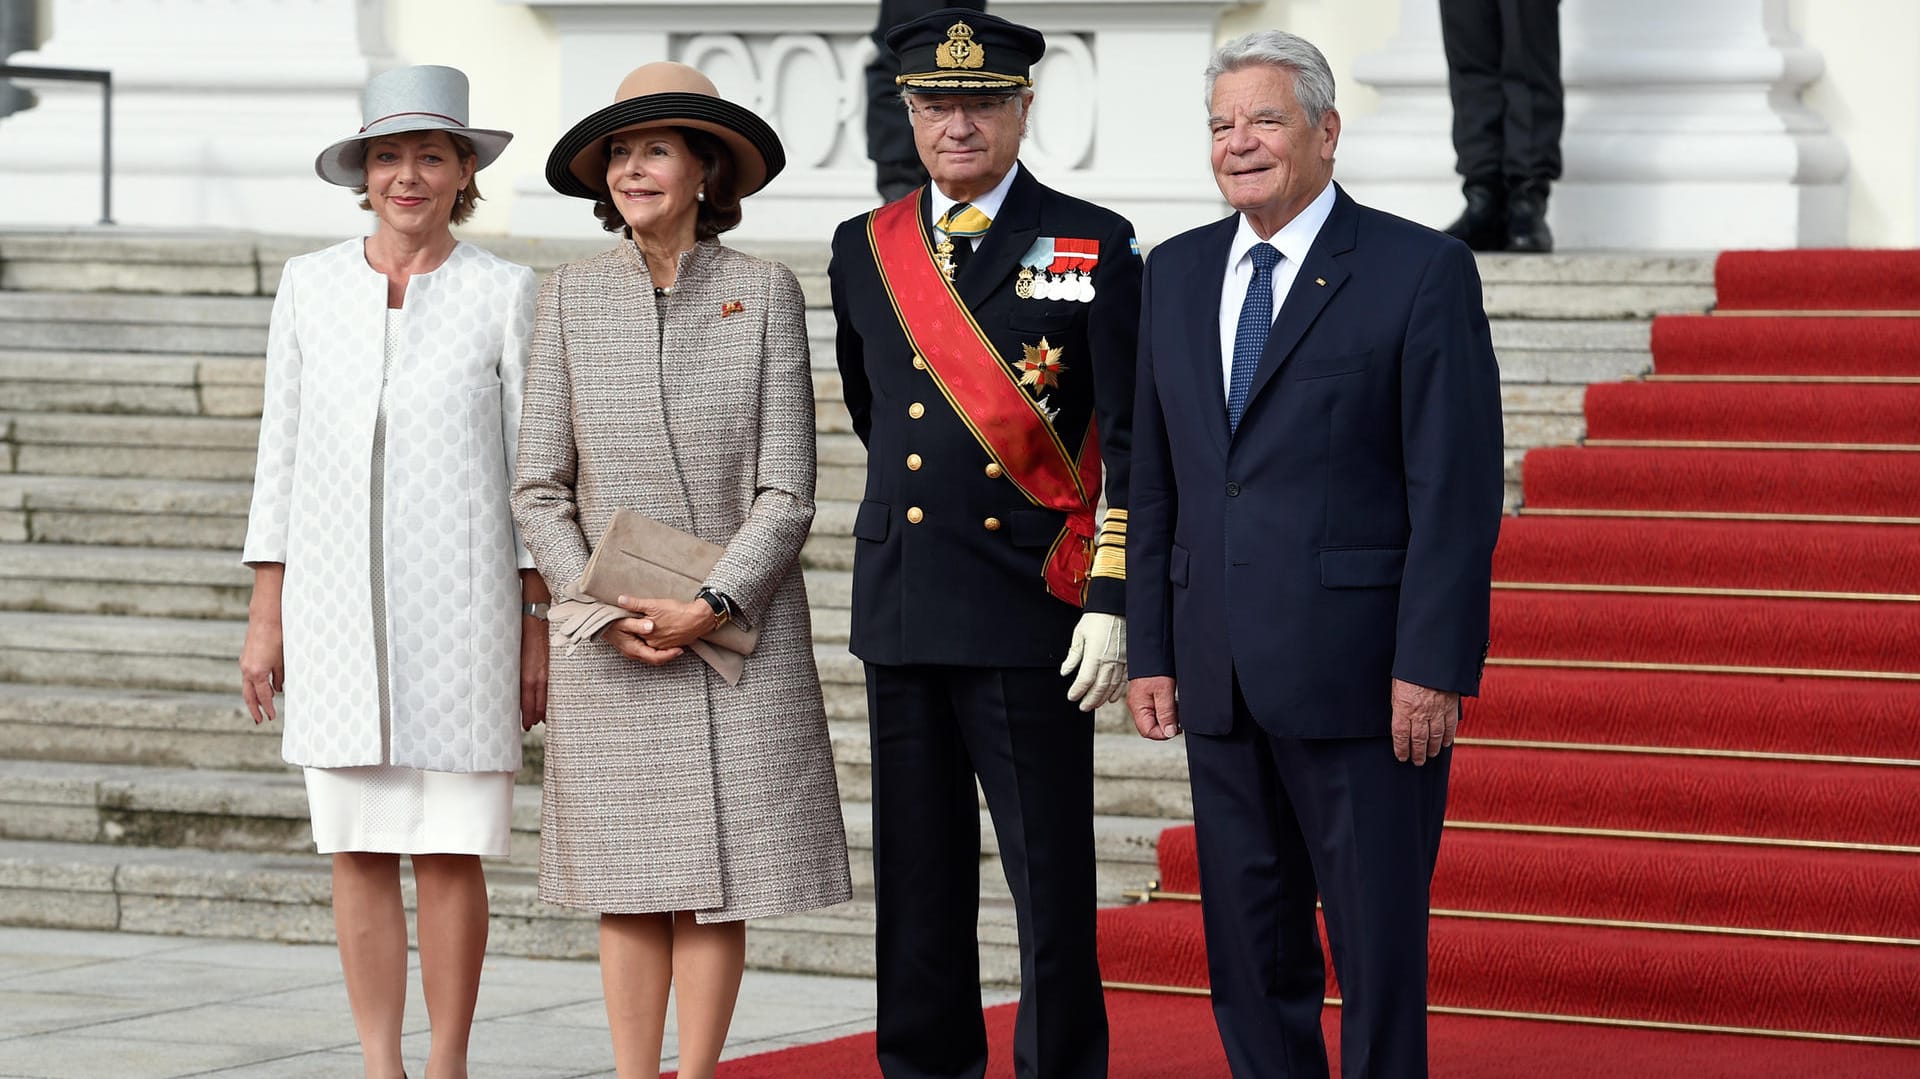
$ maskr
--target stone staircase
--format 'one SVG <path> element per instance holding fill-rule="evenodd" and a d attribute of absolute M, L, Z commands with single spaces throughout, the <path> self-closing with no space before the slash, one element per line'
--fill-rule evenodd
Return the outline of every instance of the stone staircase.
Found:
<path fill-rule="evenodd" d="M 278 730 L 250 723 L 234 689 L 251 573 L 238 564 L 257 426 L 266 324 L 281 262 L 321 242 L 263 236 L 0 232 L 0 923 L 331 941 L 326 861 L 311 853 L 301 777 L 280 761 Z M 1525 448 L 1579 439 L 1582 387 L 1648 369 L 1648 320 L 1656 311 L 1701 310 L 1712 297 L 1710 258 L 1558 256 L 1481 261 L 1503 374 L 1511 501 Z M 756 250 L 793 265 L 809 298 L 819 417 L 819 512 L 804 558 L 857 887 L 856 901 L 828 911 L 756 924 L 749 959 L 759 967 L 851 974 L 871 973 L 869 756 L 860 665 L 846 654 L 853 514 L 863 486 L 864 456 L 842 408 L 821 248 Z M 1101 901 L 1114 903 L 1152 878 L 1158 831 L 1191 815 L 1183 752 L 1138 740 L 1121 708 L 1096 717 L 1096 827 Z M 592 954 L 593 921 L 534 899 L 540 734 L 535 731 L 517 795 L 513 857 L 491 867 L 495 950 L 538 957 Z M 988 981 L 1017 979 L 1012 913 L 983 811 L 982 963 Z M 599 248 L 595 243 L 482 239 L 500 255 L 544 269 Z"/>

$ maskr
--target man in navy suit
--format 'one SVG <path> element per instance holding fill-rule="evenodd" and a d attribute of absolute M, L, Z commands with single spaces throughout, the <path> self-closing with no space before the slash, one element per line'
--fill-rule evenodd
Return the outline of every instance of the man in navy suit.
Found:
<path fill-rule="evenodd" d="M 1129 702 L 1141 735 L 1159 740 L 1187 732 L 1214 1014 L 1235 1076 L 1326 1076 L 1320 1020 L 1325 974 L 1315 916 L 1316 894 L 1323 901 L 1342 998 L 1343 1074 L 1372 1077 L 1425 1076 L 1427 911 L 1461 697 L 1476 693 L 1487 642 L 1491 561 L 1502 505 L 1502 438 L 1498 378 L 1474 260 L 1460 241 L 1357 204 L 1331 180 L 1340 123 L 1325 57 L 1301 37 L 1269 30 L 1223 45 L 1207 72 L 1213 172 L 1235 215 L 1161 244 L 1145 267 L 1133 435 L 1128 556 Z"/>

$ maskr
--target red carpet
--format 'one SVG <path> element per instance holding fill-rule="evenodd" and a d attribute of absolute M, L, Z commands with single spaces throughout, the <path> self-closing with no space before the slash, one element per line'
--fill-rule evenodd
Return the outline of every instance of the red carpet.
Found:
<path fill-rule="evenodd" d="M 1848 757 L 1912 757 L 1920 714 L 1920 681 L 1905 682 L 1666 673 L 1655 675 L 1629 670 L 1528 669 L 1488 667 L 1479 698 L 1469 701 L 1461 734 L 1472 739 L 1727 750 Z"/>
<path fill-rule="evenodd" d="M 1716 309 L 1778 311 L 1823 310 L 1920 310 L 1920 251 L 1902 250 L 1805 249 L 1788 251 L 1729 251 L 1720 255 L 1715 266 Z"/>
<path fill-rule="evenodd" d="M 1670 519 L 1521 517 L 1505 521 L 1493 564 L 1497 581 L 1521 583 L 1547 582 L 1705 588 L 1920 595 L 1920 550 L 1902 528 L 1872 525 Z"/>
<path fill-rule="evenodd" d="M 1822 1079 L 1885 1079 L 1920 1074 L 1920 1050 L 1880 1046 L 1652 1030 L 1622 1032 L 1619 1028 L 1441 1014 L 1429 1018 L 1431 1076 L 1436 1079 L 1638 1079 L 1673 1076 L 1689 1079 L 1743 1079 L 1818 1076 Z M 1112 991 L 1107 996 L 1112 1039 L 1111 1074 L 1119 1079 L 1226 1079 L 1228 1072 L 1206 998 Z M 722 1063 L 717 1079 L 879 1079 L 871 1033 Z M 992 1048 L 985 1079 L 1014 1079 L 1010 1052 L 1013 1005 L 986 1010 L 987 1029 Z M 1338 1073 L 1340 1010 L 1330 1006 L 1322 1019 L 1332 1070 Z"/>
<path fill-rule="evenodd" d="M 1660 375 L 1872 377 L 1920 377 L 1920 319 L 1808 317 L 1786 319 L 1708 316 L 1662 316 L 1653 322 L 1652 345 Z"/>
<path fill-rule="evenodd" d="M 1589 440 L 1651 440 L 1676 441 L 1920 445 L 1920 385 L 1805 384 L 1786 391 L 1778 383 L 1632 383 L 1590 385 L 1584 398 Z"/>
<path fill-rule="evenodd" d="M 1835 515 L 1920 519 L 1920 454 L 1877 452 L 1605 448 L 1561 447 L 1532 450 L 1526 455 L 1523 472 L 1523 499 L 1526 507 Z"/>
<path fill-rule="evenodd" d="M 1784 852 L 1781 848 L 1644 839 L 1450 829 L 1431 894 L 1434 909 L 1864 936 L 1910 938 L 1920 935 L 1913 904 L 1920 893 L 1920 858 L 1903 853 L 1805 848 Z"/>
<path fill-rule="evenodd" d="M 1619 594 L 1578 595 L 1500 590 L 1494 594 L 1492 631 L 1496 656 L 1658 663 L 1678 663 L 1878 672 L 1920 671 L 1920 604 L 1824 600 Z"/>
<path fill-rule="evenodd" d="M 1920 1012 L 1920 966 L 1909 949 L 1853 943 L 1746 936 L 1691 934 L 1678 947 L 1672 931 L 1435 916 L 1430 923 L 1430 1004 L 1435 1007 L 1530 1012 L 1659 1022 L 1889 1037 L 1910 1036 Z M 1195 904 L 1166 902 L 1102 913 L 1102 976 L 1119 983 L 1206 987 L 1204 938 Z M 1338 996 L 1337 982 L 1329 968 L 1327 994 Z"/>
<path fill-rule="evenodd" d="M 1920 847 L 1920 776 L 1913 767 L 1731 758 L 1709 758 L 1486 746 L 1478 746 L 1454 758 L 1448 809 L 1451 820 L 1658 833 L 1673 832 Z M 1920 892 L 1915 895 L 1915 913 L 1920 916 Z M 1920 951 L 1910 958 L 1920 971 Z M 1920 921 L 1911 934 L 1920 937 Z"/>

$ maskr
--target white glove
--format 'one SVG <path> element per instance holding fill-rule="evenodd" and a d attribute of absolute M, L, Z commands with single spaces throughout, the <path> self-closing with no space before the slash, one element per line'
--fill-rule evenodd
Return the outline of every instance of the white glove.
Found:
<path fill-rule="evenodd" d="M 1089 612 L 1083 614 L 1075 627 L 1069 652 L 1060 671 L 1062 675 L 1077 674 L 1068 692 L 1068 699 L 1078 701 L 1082 712 L 1093 712 L 1104 704 L 1120 698 L 1125 688 L 1127 669 L 1125 619 L 1117 615 Z"/>

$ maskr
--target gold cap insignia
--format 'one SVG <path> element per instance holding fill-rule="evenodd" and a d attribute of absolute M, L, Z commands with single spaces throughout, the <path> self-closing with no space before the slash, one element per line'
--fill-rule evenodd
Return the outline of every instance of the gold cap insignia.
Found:
<path fill-rule="evenodd" d="M 974 41 L 972 28 L 964 22 L 957 22 L 947 30 L 949 35 L 947 42 L 935 49 L 936 65 L 942 69 L 981 69 L 985 60 L 985 48 Z"/>

